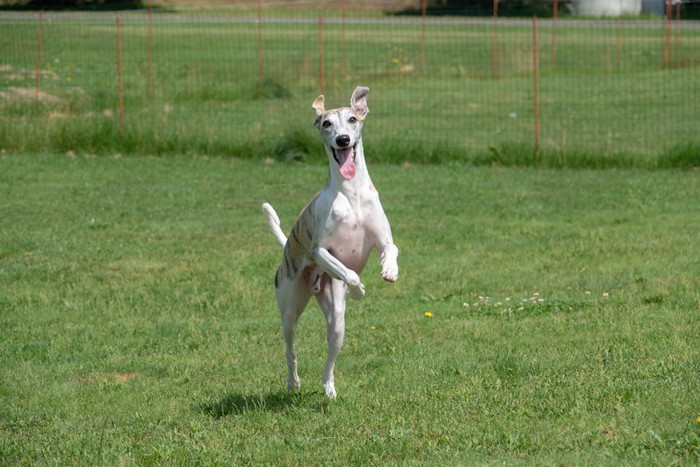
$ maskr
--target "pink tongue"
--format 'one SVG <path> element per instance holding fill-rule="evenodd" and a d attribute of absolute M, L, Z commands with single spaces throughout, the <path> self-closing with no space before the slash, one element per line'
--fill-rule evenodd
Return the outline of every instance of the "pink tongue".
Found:
<path fill-rule="evenodd" d="M 356 167 L 353 158 L 353 148 L 347 148 L 345 149 L 340 149 L 336 150 L 336 154 L 339 162 L 340 163 L 339 170 L 341 174 L 344 178 L 349 180 L 355 176 Z"/>

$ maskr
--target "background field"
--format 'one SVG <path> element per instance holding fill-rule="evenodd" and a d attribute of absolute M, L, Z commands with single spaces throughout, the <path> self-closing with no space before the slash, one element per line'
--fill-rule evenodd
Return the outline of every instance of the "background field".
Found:
<path fill-rule="evenodd" d="M 700 166 L 696 103 L 700 100 L 700 29 L 695 21 L 665 23 L 661 18 L 642 20 L 540 20 L 538 32 L 540 154 L 534 158 L 535 137 L 532 20 L 429 17 L 424 29 L 419 16 L 388 16 L 379 11 L 266 7 L 261 12 L 262 24 L 254 7 L 169 13 L 119 12 L 125 130 L 121 135 L 115 13 L 45 13 L 41 28 L 42 42 L 40 61 L 38 55 L 39 13 L 2 13 L 0 47 L 4 51 L 0 66 L 0 150 L 71 152 L 81 154 L 186 154 L 234 156 L 240 158 L 314 159 L 311 101 L 323 90 L 330 106 L 345 105 L 355 85 L 369 85 L 373 130 L 367 136 L 376 160 L 401 163 L 458 161 L 479 164 L 608 167 Z M 35 91 L 37 65 L 41 63 L 38 103 Z M 320 58 L 323 36 L 323 67 Z"/>
<path fill-rule="evenodd" d="M 347 340 L 337 366 L 338 401 L 327 402 L 319 384 L 325 353 L 323 319 L 314 304 L 302 318 L 299 335 L 301 394 L 285 394 L 285 362 L 271 279 L 281 254 L 260 213 L 262 200 L 275 204 L 287 229 L 296 213 L 324 181 L 327 169 L 321 165 L 276 164 L 220 158 L 176 157 L 76 157 L 23 154 L 0 157 L 0 354 L 0 457 L 3 464 L 209 464 L 453 463 L 596 464 L 697 464 L 700 460 L 700 348 L 698 227 L 700 188 L 697 173 L 688 171 L 593 171 L 475 168 L 462 165 L 406 166 L 370 164 L 401 250 L 401 277 L 395 285 L 381 282 L 375 257 L 363 275 L 368 291 L 365 301 L 349 303 Z"/>
<path fill-rule="evenodd" d="M 697 465 L 700 461 L 700 285 L 697 240 L 700 227 L 700 142 L 698 134 L 700 27 L 687 20 L 666 28 L 661 19 L 539 22 L 540 152 L 535 152 L 532 20 L 429 18 L 424 29 L 418 17 L 390 17 L 377 10 L 264 7 L 260 14 L 249 7 L 162 12 L 120 12 L 124 126 L 121 132 L 115 14 L 45 13 L 5 13 L 0 14 L 0 463 L 9 465 L 464 464 Z M 371 170 L 401 250 L 399 282 L 384 284 L 374 257 L 364 274 L 367 299 L 348 304 L 346 343 L 336 370 L 339 399 L 328 402 L 319 385 L 326 349 L 323 319 L 313 304 L 302 319 L 299 334 L 301 394 L 284 392 L 286 365 L 272 281 L 281 253 L 261 216 L 261 202 L 272 202 L 288 230 L 296 214 L 323 184 L 328 170 L 312 122 L 311 102 L 323 88 L 330 106 L 343 105 L 358 83 L 372 88 L 364 138 Z M 323 35 L 323 68 L 320 62 L 320 31 Z"/>

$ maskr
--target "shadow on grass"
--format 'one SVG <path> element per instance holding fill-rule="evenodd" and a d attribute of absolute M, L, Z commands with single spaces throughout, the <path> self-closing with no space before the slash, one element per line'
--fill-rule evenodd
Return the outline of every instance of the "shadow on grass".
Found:
<path fill-rule="evenodd" d="M 248 395 L 236 393 L 229 394 L 217 401 L 200 404 L 198 408 L 204 414 L 216 419 L 224 418 L 233 415 L 238 415 L 255 412 L 287 412 L 300 409 L 305 410 L 316 410 L 324 413 L 328 407 L 328 400 L 319 393 L 291 393 L 283 391 L 259 395 Z"/>

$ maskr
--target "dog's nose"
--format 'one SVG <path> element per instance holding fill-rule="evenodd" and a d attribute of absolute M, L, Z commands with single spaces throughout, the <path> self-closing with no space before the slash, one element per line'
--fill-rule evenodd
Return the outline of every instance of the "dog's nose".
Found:
<path fill-rule="evenodd" d="M 336 141 L 337 145 L 341 147 L 345 147 L 349 145 L 350 143 L 350 136 L 348 135 L 339 135 L 336 139 Z"/>

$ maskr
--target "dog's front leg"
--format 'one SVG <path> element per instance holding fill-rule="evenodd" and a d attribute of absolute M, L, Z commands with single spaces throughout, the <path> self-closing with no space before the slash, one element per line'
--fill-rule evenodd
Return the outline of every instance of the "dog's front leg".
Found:
<path fill-rule="evenodd" d="M 374 223 L 369 226 L 369 230 L 374 233 L 374 245 L 380 256 L 380 260 L 382 268 L 381 273 L 382 278 L 390 282 L 396 281 L 398 277 L 398 261 L 399 248 L 394 244 L 390 224 L 382 208 L 379 204 L 375 209 Z"/>
<path fill-rule="evenodd" d="M 395 282 L 398 277 L 398 264 L 397 260 L 399 251 L 397 246 L 392 243 L 387 243 L 382 247 L 380 255 L 380 260 L 382 268 L 381 275 L 384 280 L 391 282 Z"/>
<path fill-rule="evenodd" d="M 356 300 L 362 299 L 365 294 L 365 288 L 356 272 L 349 269 L 342 264 L 338 259 L 331 255 L 329 251 L 319 246 L 312 254 L 312 259 L 327 273 L 332 277 L 341 280 L 349 287 L 350 297 Z"/>

